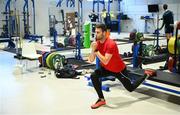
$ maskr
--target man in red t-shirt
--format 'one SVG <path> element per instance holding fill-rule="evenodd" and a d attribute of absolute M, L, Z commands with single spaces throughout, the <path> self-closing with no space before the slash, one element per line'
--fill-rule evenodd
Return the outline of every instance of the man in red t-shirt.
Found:
<path fill-rule="evenodd" d="M 145 79 L 145 77 L 141 77 L 143 78 L 137 80 L 132 83 L 131 79 L 128 76 L 128 71 L 126 70 L 126 66 L 121 57 L 119 54 L 118 48 L 116 43 L 113 40 L 106 36 L 106 26 L 103 24 L 97 24 L 96 27 L 95 31 L 96 35 L 96 42 L 92 42 L 91 45 L 92 50 L 90 55 L 89 56 L 89 61 L 93 62 L 94 61 L 96 57 L 98 57 L 100 61 L 100 68 L 96 69 L 91 75 L 91 79 L 94 87 L 97 93 L 99 98 L 96 103 L 91 106 L 92 109 L 95 109 L 101 106 L 106 104 L 101 87 L 101 81 L 98 79 L 102 77 L 114 76 L 119 80 L 121 81 L 123 85 L 127 90 L 131 92 L 135 90 Z"/>

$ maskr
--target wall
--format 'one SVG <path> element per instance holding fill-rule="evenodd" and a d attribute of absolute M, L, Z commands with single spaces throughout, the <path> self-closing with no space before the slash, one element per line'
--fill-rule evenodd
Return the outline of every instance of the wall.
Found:
<path fill-rule="evenodd" d="M 151 15 L 153 14 L 148 13 L 147 9 L 147 5 L 150 4 L 160 4 L 160 18 L 162 15 L 162 4 L 166 3 L 169 5 L 169 9 L 173 11 L 174 13 L 175 20 L 180 20 L 180 0 L 123 0 L 121 3 L 121 11 L 126 14 L 132 19 L 130 20 L 121 21 L 121 28 L 123 32 L 128 32 L 135 28 L 139 31 L 144 32 L 144 26 L 145 21 L 140 19 L 140 16 L 144 16 L 148 15 L 153 17 L 154 19 L 155 17 L 154 22 L 149 20 L 148 25 L 148 30 L 149 32 L 153 32 L 155 30 L 156 26 L 156 14 Z M 51 7 L 55 7 L 58 1 L 59 0 L 35 0 L 36 10 L 36 33 L 42 35 L 48 36 L 49 34 L 49 9 L 54 9 Z M 91 1 L 83 0 L 83 22 L 90 20 L 88 16 L 92 10 L 93 5 Z M 23 29 L 22 12 L 24 1 L 25 0 L 17 0 L 18 4 L 17 5 L 17 9 L 19 10 L 20 16 L 21 33 L 23 36 Z M 77 11 L 77 3 L 78 1 L 76 0 L 76 7 L 74 8 L 67 8 L 66 5 L 66 0 L 64 0 L 61 8 L 57 8 L 54 12 L 57 16 L 60 9 L 64 9 L 65 12 L 70 12 Z M 114 0 L 113 4 L 111 4 L 111 11 L 112 11 L 116 12 L 118 8 L 117 2 L 118 1 Z M 0 11 L 3 12 L 4 10 L 5 4 L 5 0 L 0 0 Z M 31 25 L 31 30 L 33 33 L 32 17 L 30 21 Z M 0 12 L 0 20 L 4 19 L 5 18 Z M 0 27 L 2 27 L 3 22 L 0 22 Z M 59 24 L 59 28 L 57 25 L 57 27 L 59 31 L 61 27 Z M 102 10 L 102 6 L 101 5 L 100 10 L 101 11 Z M 32 15 L 32 11 L 30 11 L 31 16 Z M 58 15 L 57 17 L 57 21 L 59 19 Z M 106 4 L 106 10 L 107 8 L 107 2 Z M 30 7 L 32 6 L 30 3 Z M 163 32 L 163 31 L 164 30 L 160 31 Z"/>
<path fill-rule="evenodd" d="M 155 28 L 156 30 L 157 16 L 155 12 L 154 14 L 148 13 L 147 5 L 150 4 L 159 4 L 160 11 L 159 16 L 161 19 L 163 12 L 162 6 L 164 3 L 168 4 L 169 8 L 169 10 L 173 11 L 174 15 L 174 20 L 180 20 L 180 0 L 123 0 L 121 4 L 122 8 L 123 6 L 122 10 L 125 14 L 129 14 L 127 15 L 132 19 L 130 20 L 122 21 L 121 25 L 122 29 L 122 31 L 126 32 L 130 32 L 133 28 L 136 28 L 138 31 L 143 32 L 144 32 L 145 21 L 140 19 L 140 16 L 150 16 L 154 18 L 154 20 L 148 21 L 148 32 L 154 32 Z M 162 22 L 161 20 L 159 25 L 161 26 Z M 164 30 L 161 30 L 161 33 L 164 33 Z"/>
<path fill-rule="evenodd" d="M 49 14 L 55 14 L 57 19 L 57 20 L 61 20 L 60 17 L 59 13 L 60 9 L 62 9 L 66 12 L 72 12 L 77 11 L 78 8 L 77 7 L 78 0 L 76 0 L 76 7 L 74 8 L 67 8 L 66 5 L 66 0 L 63 0 L 62 7 L 58 8 L 55 8 L 56 4 L 57 4 L 58 0 L 35 0 L 36 15 L 36 33 L 41 35 L 48 36 L 49 34 Z M 88 16 L 92 10 L 93 5 L 92 0 L 83 0 L 83 22 L 90 20 Z M 23 35 L 24 31 L 23 27 L 23 23 L 22 18 L 23 20 L 22 12 L 23 10 L 24 0 L 17 0 L 17 10 L 19 10 L 20 16 L 21 35 Z M 1 12 L 4 11 L 5 4 L 5 0 L 0 0 L 0 10 Z M 30 10 L 30 23 L 31 27 L 30 30 L 32 34 L 33 32 L 33 27 L 32 14 L 32 10 Z M 117 8 L 117 6 L 112 4 L 111 6 L 111 10 L 115 11 Z M 62 27 L 62 25 L 58 24 L 57 27 L 59 34 Z M 0 12 L 0 20 L 4 19 L 5 18 Z M 32 5 L 31 2 L 29 2 L 29 6 L 31 9 Z M 102 4 L 100 7 L 100 11 L 102 11 Z M 3 23 L 1 21 L 0 26 L 1 28 Z M 107 8 L 107 2 L 106 4 L 106 10 Z M 13 1 L 12 3 L 13 6 Z M 114 4 L 116 3 L 115 1 Z M 1 33 L 1 29 L 0 31 Z M 97 5 L 96 6 L 97 8 Z"/>

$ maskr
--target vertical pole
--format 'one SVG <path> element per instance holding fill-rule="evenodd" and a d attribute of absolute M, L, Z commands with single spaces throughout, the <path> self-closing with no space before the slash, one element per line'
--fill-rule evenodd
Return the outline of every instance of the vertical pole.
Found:
<path fill-rule="evenodd" d="M 97 0 L 97 6 L 98 18 L 98 23 L 100 20 L 99 21 L 100 17 L 100 15 L 99 12 L 100 14 L 99 7 L 99 2 L 101 1 Z"/>
<path fill-rule="evenodd" d="M 84 1 L 80 0 L 79 0 L 81 8 L 81 14 L 80 12 L 81 20 L 81 24 L 83 21 L 83 7 L 82 2 Z"/>
<path fill-rule="evenodd" d="M 176 68 L 177 60 L 177 48 L 178 44 L 177 46 L 178 40 L 178 28 L 176 28 L 175 42 L 174 45 L 174 57 L 173 68 L 173 72 L 176 73 L 177 71 L 177 66 Z"/>
<path fill-rule="evenodd" d="M 159 26 L 159 12 L 157 12 L 157 38 L 156 51 L 160 50 L 159 49 L 159 28 L 158 30 Z"/>
<path fill-rule="evenodd" d="M 118 34 L 120 34 L 121 30 L 120 25 L 121 27 L 121 21 L 120 17 L 121 19 L 120 14 L 120 1 L 122 0 L 118 0 L 118 13 L 119 11 L 118 16 Z"/>
<path fill-rule="evenodd" d="M 35 12 L 35 1 L 34 0 L 30 0 L 32 1 L 33 11 L 33 24 L 34 30 L 34 34 L 36 34 L 36 25 Z"/>
<path fill-rule="evenodd" d="M 26 28 L 27 30 L 27 34 L 29 34 L 29 4 L 28 0 L 26 0 L 27 2 L 27 8 L 26 6 L 27 12 L 27 24 Z"/>
<path fill-rule="evenodd" d="M 95 1 L 96 0 L 93 0 L 93 10 L 95 13 L 95 7 L 94 9 Z"/>
<path fill-rule="evenodd" d="M 108 14 L 110 14 L 110 0 L 108 0 Z"/>
<path fill-rule="evenodd" d="M 24 2 L 23 11 L 23 15 L 24 27 L 24 33 L 26 33 L 26 7 L 27 3 L 26 0 L 24 0 L 25 4 Z"/>
<path fill-rule="evenodd" d="M 56 6 L 57 7 L 61 7 L 62 1 L 64 0 L 59 0 L 59 1 Z"/>
<path fill-rule="evenodd" d="M 80 27 L 81 25 L 79 17 L 78 19 L 78 31 L 76 37 L 76 51 L 75 58 L 79 60 L 82 60 L 81 53 L 81 38 Z M 80 9 L 80 1 L 78 1 L 78 12 L 79 14 L 81 10 Z M 81 8 L 82 10 L 82 7 Z"/>
<path fill-rule="evenodd" d="M 10 37 L 9 32 L 9 28 L 10 24 L 9 26 L 10 16 L 10 4 L 11 0 L 7 0 L 6 3 L 5 9 L 6 19 L 6 24 L 5 35 L 6 37 Z"/>
<path fill-rule="evenodd" d="M 69 0 L 66 0 L 66 7 L 68 7 Z"/>

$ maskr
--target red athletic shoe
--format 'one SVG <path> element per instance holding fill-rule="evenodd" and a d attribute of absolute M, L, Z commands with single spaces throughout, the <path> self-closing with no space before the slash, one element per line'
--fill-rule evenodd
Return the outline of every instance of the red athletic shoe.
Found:
<path fill-rule="evenodd" d="M 103 105 L 107 105 L 106 104 L 105 100 L 101 100 L 99 99 L 96 103 L 91 106 L 92 109 L 95 109 Z"/>

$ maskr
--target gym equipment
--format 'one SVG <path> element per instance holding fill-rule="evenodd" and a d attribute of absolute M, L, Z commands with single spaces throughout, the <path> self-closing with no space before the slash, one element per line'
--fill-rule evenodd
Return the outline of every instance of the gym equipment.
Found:
<path fill-rule="evenodd" d="M 76 37 L 72 35 L 69 37 L 69 46 L 75 46 L 76 44 Z"/>
<path fill-rule="evenodd" d="M 105 1 L 103 0 L 93 0 L 93 11 L 95 12 L 101 12 L 100 11 L 99 7 L 101 3 L 103 5 L 103 9 L 105 9 Z M 95 6 L 97 3 L 97 11 L 95 11 Z M 98 14 L 98 23 L 100 20 L 99 21 L 100 17 L 99 13 Z"/>
<path fill-rule="evenodd" d="M 134 29 L 130 32 L 129 36 L 129 40 L 131 40 L 136 44 L 143 40 L 144 40 L 144 34 L 140 32 L 136 32 L 138 31 L 135 29 Z"/>
<path fill-rule="evenodd" d="M 148 21 L 152 21 L 151 20 L 153 21 L 154 18 L 152 18 L 149 16 L 141 16 L 141 18 L 140 19 L 145 21 L 144 32 L 146 34 L 150 33 L 148 31 Z"/>
<path fill-rule="evenodd" d="M 171 37 L 168 43 L 168 50 L 171 54 L 175 54 L 175 40 L 176 40 L 175 36 L 173 37 Z M 176 50 L 177 48 L 176 53 L 179 54 L 180 50 L 180 41 L 178 38 L 177 42 L 177 46 Z M 178 37 L 179 39 L 180 36 Z"/>
<path fill-rule="evenodd" d="M 68 60 L 66 59 L 64 55 L 60 55 L 59 53 L 55 52 L 49 53 L 51 52 L 43 52 L 41 57 L 38 58 L 41 65 L 41 66 L 51 68 L 49 69 L 53 69 L 53 70 L 57 68 L 57 63 L 61 62 L 62 64 L 62 66 L 67 64 Z"/>
<path fill-rule="evenodd" d="M 31 43 L 31 41 L 33 41 L 37 42 L 39 38 L 40 40 L 41 38 L 41 43 L 43 43 L 42 37 L 44 36 L 40 35 L 36 35 L 36 28 L 35 25 L 36 27 L 36 22 L 35 18 L 36 20 L 35 15 L 35 1 L 33 0 L 31 0 L 32 4 L 33 18 L 33 34 L 31 34 L 30 29 L 30 24 L 29 19 L 30 21 L 29 6 L 29 0 L 24 0 L 23 13 L 24 30 L 24 39 L 29 39 Z"/>
<path fill-rule="evenodd" d="M 55 14 L 50 12 L 51 10 L 50 8 L 49 10 L 49 22 L 50 36 L 54 37 L 53 38 L 53 44 L 52 49 L 57 51 L 58 50 L 63 50 L 63 47 L 58 47 L 58 39 L 57 41 L 58 35 L 62 36 L 66 36 L 67 40 L 66 38 L 64 41 L 65 46 L 69 46 L 71 42 L 72 47 L 73 46 L 75 46 L 75 41 L 73 44 L 73 42 L 75 38 L 76 37 L 72 37 L 71 34 L 72 31 L 75 27 L 75 12 L 70 13 L 66 13 L 66 19 L 67 19 L 65 22 L 64 15 L 64 10 L 60 10 L 60 15 L 61 13 L 60 18 L 61 16 L 62 20 L 58 21 L 56 18 Z M 62 33 L 60 31 L 59 35 L 56 29 L 56 25 L 58 24 L 62 24 L 58 26 L 60 27 L 64 27 L 61 29 L 63 30 Z M 58 9 L 57 11 L 59 12 L 59 10 L 58 8 L 55 9 Z M 70 38 L 72 39 L 69 39 Z"/>
<path fill-rule="evenodd" d="M 180 22 L 177 22 L 176 28 L 179 30 L 180 28 Z"/>
<path fill-rule="evenodd" d="M 76 76 L 79 75 L 79 73 L 77 72 L 72 64 L 68 64 L 62 67 L 61 64 L 58 64 L 56 71 L 55 69 L 55 74 L 57 78 L 68 78 L 75 79 L 79 79 L 81 78 Z"/>
<path fill-rule="evenodd" d="M 64 55 L 61 55 L 56 53 L 52 58 L 52 63 L 50 64 L 51 68 L 52 69 L 56 69 L 57 66 L 56 65 L 57 62 L 60 62 L 62 65 L 63 66 L 67 64 L 67 61 Z"/>
<path fill-rule="evenodd" d="M 42 62 L 43 66 L 42 64 L 43 67 L 47 67 L 47 65 L 46 60 L 48 56 L 50 53 L 49 52 L 45 52 L 42 56 L 42 60 L 43 64 Z"/>
<path fill-rule="evenodd" d="M 128 51 L 128 55 L 127 53 L 128 57 L 132 57 L 133 53 L 129 52 Z"/>
<path fill-rule="evenodd" d="M 59 64 L 61 64 L 61 66 L 62 68 L 65 64 L 66 66 L 68 62 L 67 61 L 67 60 L 64 55 L 56 54 L 53 58 L 52 62 L 53 60 L 53 69 L 57 70 L 55 69 L 57 69 Z"/>
<path fill-rule="evenodd" d="M 134 40 L 136 37 L 136 33 L 135 32 L 131 32 L 129 35 L 129 40 Z"/>
<path fill-rule="evenodd" d="M 5 10 L 6 11 L 2 13 L 5 15 L 5 20 L 1 20 L 4 21 L 5 21 L 5 25 L 3 25 L 3 32 L 1 34 L 0 39 L 0 43 L 4 42 L 8 42 L 8 47 L 11 48 L 15 48 L 15 43 L 14 45 L 13 41 L 11 37 L 15 34 L 15 27 L 18 28 L 16 27 L 17 21 L 17 20 L 15 16 L 13 15 L 14 11 L 11 10 L 11 4 L 12 0 L 6 0 Z M 16 0 L 15 0 L 15 4 L 16 4 Z M 15 11 L 16 13 L 16 9 L 15 7 Z"/>
<path fill-rule="evenodd" d="M 157 51 L 157 44 L 156 46 L 152 45 L 149 45 L 143 44 L 143 41 L 145 41 L 142 33 L 137 32 L 136 35 L 135 39 L 131 41 L 135 42 L 134 43 L 132 47 L 133 53 L 133 59 L 132 61 L 133 67 L 137 68 L 141 67 L 139 68 L 142 68 L 142 64 L 149 64 L 159 62 L 165 61 L 167 56 L 166 52 L 162 54 L 159 53 L 160 50 L 161 52 L 161 48 L 159 47 Z M 132 35 L 131 35 L 131 36 L 135 37 Z M 130 34 L 132 34 L 131 32 Z"/>
<path fill-rule="evenodd" d="M 73 22 L 71 23 L 66 23 L 66 28 L 67 26 L 66 30 L 68 30 L 72 29 L 72 27 L 76 29 L 77 29 L 77 31 L 75 39 L 76 43 L 75 58 L 79 60 L 83 59 L 82 58 L 81 53 L 81 30 L 80 30 L 83 17 L 82 12 L 83 12 L 82 9 L 83 8 L 82 4 L 82 0 L 79 0 L 78 3 L 78 11 L 76 12 L 70 13 L 66 13 L 66 17 L 67 21 L 65 22 Z M 57 31 L 54 29 L 52 30 L 54 31 L 53 34 L 54 41 L 56 41 L 57 39 L 56 40 L 57 36 Z M 57 49 L 57 47 L 56 42 L 53 43 L 55 43 L 54 45 L 54 49 L 56 50 L 60 50 L 62 49 Z M 76 17 L 78 21 L 78 22 L 79 23 L 75 24 L 75 19 Z M 66 38 L 65 44 L 67 43 L 67 39 Z M 71 18 L 72 17 L 73 17 L 75 18 Z M 58 4 L 57 6 L 59 6 Z M 79 26 L 76 26 L 77 25 Z"/>
<path fill-rule="evenodd" d="M 75 0 L 66 0 L 66 7 L 69 7 L 70 4 L 70 7 L 75 7 Z M 57 7 L 61 7 L 63 0 L 59 0 L 59 1 L 56 6 Z"/>
<path fill-rule="evenodd" d="M 121 21 L 120 10 L 121 8 L 120 7 L 121 3 L 119 3 L 123 0 L 118 0 L 118 14 L 117 19 L 119 20 L 116 21 L 118 26 L 118 33 L 119 35 L 121 31 L 120 24 L 121 26 Z M 111 17 L 112 14 L 110 12 L 110 6 L 113 1 L 112 0 L 108 0 L 108 11 L 106 17 L 107 20 L 107 24 L 112 24 Z M 112 28 L 112 27 L 111 26 L 111 28 Z"/>
<path fill-rule="evenodd" d="M 125 51 L 123 55 L 124 57 L 128 57 L 128 55 Z"/>
<path fill-rule="evenodd" d="M 143 33 L 139 32 L 137 32 L 136 35 L 135 42 L 137 43 L 143 40 L 144 38 L 144 37 Z"/>
<path fill-rule="evenodd" d="M 61 15 L 62 19 L 62 21 L 58 21 L 56 20 L 56 16 L 54 15 L 49 15 L 49 22 L 50 36 L 52 37 L 54 33 L 55 30 L 56 32 L 56 24 L 60 23 L 61 25 L 62 23 L 63 29 L 63 34 L 61 35 L 66 35 L 65 25 L 64 16 L 64 10 L 60 10 Z"/>
<path fill-rule="evenodd" d="M 174 61 L 173 57 L 170 56 L 168 62 L 168 70 L 172 72 L 173 72 L 173 65 Z"/>
<path fill-rule="evenodd" d="M 151 13 L 156 13 L 157 15 L 157 27 L 156 25 L 157 28 L 153 34 L 157 35 L 156 36 L 156 47 L 155 45 L 156 51 L 159 51 L 160 48 L 159 43 L 159 33 L 160 35 L 159 30 L 160 32 L 159 27 L 159 5 L 157 4 L 151 4 L 149 5 L 148 6 L 148 12 Z"/>
<path fill-rule="evenodd" d="M 84 35 L 84 41 L 83 46 L 86 48 L 90 48 L 90 33 L 91 35 L 90 30 L 90 22 L 86 22 L 83 27 Z"/>
<path fill-rule="evenodd" d="M 52 60 L 52 56 L 56 55 L 55 54 L 55 52 L 54 52 L 52 53 L 51 53 L 47 56 L 46 61 L 47 67 L 51 69 L 51 68 L 50 64 Z"/>
<path fill-rule="evenodd" d="M 77 14 L 78 18 L 77 16 L 78 20 L 77 34 L 76 37 L 76 46 L 75 55 L 75 59 L 80 60 L 82 60 L 83 59 L 81 55 L 81 35 L 82 31 L 80 30 L 82 22 L 83 16 L 83 9 L 82 11 L 83 7 L 82 4 L 82 0 L 79 0 L 78 5 L 78 16 Z"/>
<path fill-rule="evenodd" d="M 162 54 L 160 54 L 156 55 L 155 50 L 156 52 L 156 48 L 154 47 L 155 46 L 150 44 L 150 45 L 143 44 L 142 41 L 140 43 L 136 44 L 133 45 L 133 58 L 132 63 L 134 68 L 142 68 L 142 64 L 149 64 L 159 62 L 165 61 L 167 56 L 167 54 L 166 53 Z"/>
<path fill-rule="evenodd" d="M 133 49 L 133 56 L 132 63 L 134 68 L 142 68 L 142 65 L 140 64 L 141 62 L 141 58 L 140 60 L 139 55 L 142 53 L 140 52 L 139 54 L 140 46 L 141 43 L 142 45 L 142 42 L 140 42 L 140 44 L 137 44 L 134 42 Z"/>
<path fill-rule="evenodd" d="M 180 48 L 179 49 L 180 45 L 179 45 L 180 43 L 177 42 L 179 41 L 179 37 L 178 37 L 178 30 L 180 30 L 180 21 L 177 22 L 176 33 L 175 33 L 176 39 L 175 39 L 175 45 L 174 45 L 174 63 L 173 63 L 173 72 L 175 72 L 175 73 L 180 73 L 180 53 L 179 54 L 177 54 L 177 51 L 179 50 L 179 52 L 180 52 Z M 177 62 L 179 62 L 178 65 Z M 178 49 L 177 48 L 178 48 Z M 178 59 L 177 59 L 178 58 Z"/>
<path fill-rule="evenodd" d="M 155 54 L 155 50 L 154 46 L 150 44 L 151 45 L 145 45 L 145 47 L 142 47 L 142 51 L 143 49 L 142 54 L 144 56 L 154 56 Z"/>

